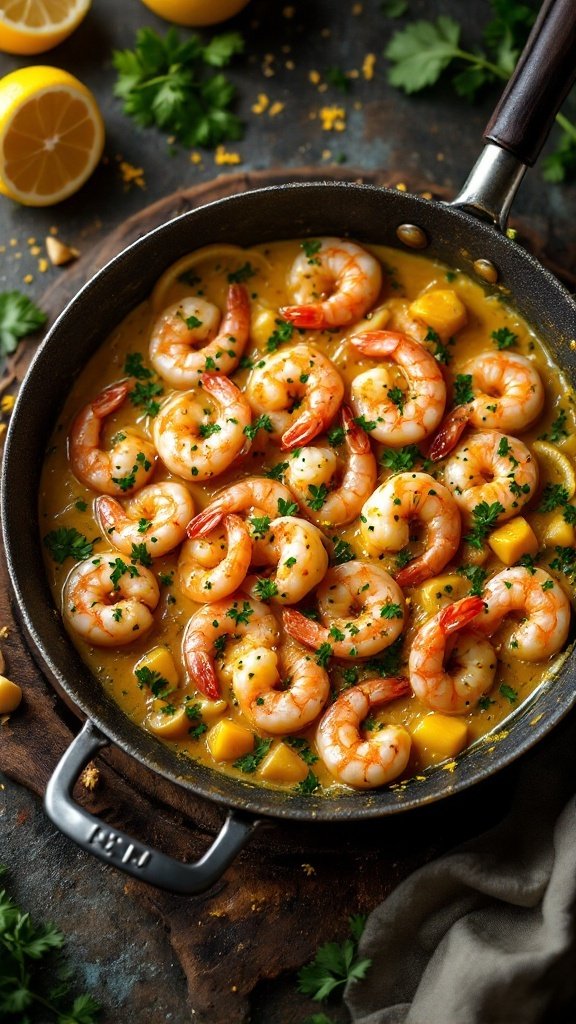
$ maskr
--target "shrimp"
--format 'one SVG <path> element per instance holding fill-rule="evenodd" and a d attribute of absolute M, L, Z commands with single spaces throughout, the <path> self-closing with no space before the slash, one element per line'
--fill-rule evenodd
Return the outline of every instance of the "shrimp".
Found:
<path fill-rule="evenodd" d="M 190 539 L 182 547 L 178 563 L 178 569 L 181 587 L 192 600 L 199 603 L 213 602 L 227 597 L 242 586 L 248 571 L 252 556 L 252 543 L 246 525 L 237 515 L 225 515 L 221 527 L 205 537 Z"/>
<path fill-rule="evenodd" d="M 283 484 L 267 477 L 249 477 L 225 489 L 200 513 L 188 524 L 187 533 L 189 537 L 203 537 L 216 527 L 227 513 L 240 513 L 255 510 L 263 513 L 270 519 L 276 517 L 284 506 L 294 504 L 294 494 Z"/>
<path fill-rule="evenodd" d="M 344 395 L 344 384 L 334 364 L 325 356 L 309 345 L 301 344 L 290 349 L 279 351 L 261 362 L 251 373 L 246 386 L 246 395 L 253 410 L 260 415 L 266 415 L 272 425 L 271 438 L 285 449 L 308 443 L 328 426 L 339 408 Z"/>
<path fill-rule="evenodd" d="M 215 374 L 202 374 L 200 378 L 201 390 L 176 393 L 164 403 L 154 421 L 153 431 L 155 443 L 161 459 L 169 471 L 186 480 L 198 482 L 219 475 L 227 469 L 245 447 L 247 439 L 244 429 L 251 423 L 251 410 L 244 396 L 234 383 L 224 376 Z M 207 401 L 215 407 L 215 412 L 206 411 Z"/>
<path fill-rule="evenodd" d="M 218 700 L 221 696 L 214 662 L 217 641 L 228 636 L 249 637 L 250 646 L 271 648 L 278 642 L 278 626 L 274 616 L 266 604 L 245 597 L 240 591 L 236 596 L 205 605 L 192 615 L 185 629 L 182 645 L 184 663 L 191 680 L 198 689 L 211 700 Z"/>
<path fill-rule="evenodd" d="M 378 566 L 356 560 L 329 569 L 317 591 L 318 603 L 322 624 L 308 618 L 295 609 L 285 609 L 283 613 L 284 627 L 291 636 L 307 646 L 344 659 L 353 659 L 370 657 L 392 644 L 402 632 L 405 616 L 405 607 L 403 593 L 390 575 Z"/>
<path fill-rule="evenodd" d="M 567 639 L 570 622 L 570 605 L 567 597 L 552 576 L 542 569 L 529 570 L 523 567 L 510 567 L 495 575 L 486 585 L 483 595 L 484 606 L 473 623 L 474 627 L 484 635 L 492 636 L 507 615 L 521 616 L 517 626 L 505 645 L 507 654 L 513 657 L 531 662 L 543 661 L 560 651 Z"/>
<path fill-rule="evenodd" d="M 475 397 L 467 404 L 457 406 L 445 420 L 434 440 L 430 453 L 433 462 L 443 458 L 453 449 L 468 423 L 480 429 L 493 429 L 505 432 L 525 430 L 540 414 L 544 404 L 545 395 L 541 377 L 532 362 L 522 355 L 510 352 L 485 352 L 476 357 L 464 367 L 464 375 L 470 375 L 470 388 Z"/>
<path fill-rule="evenodd" d="M 291 460 L 286 471 L 287 482 L 297 496 L 302 507 L 307 507 L 307 514 L 318 524 L 333 526 L 346 524 L 354 520 L 359 514 L 363 504 L 374 490 L 377 477 L 377 465 L 368 437 L 363 429 L 355 423 L 352 413 L 348 406 L 342 406 L 342 418 L 346 448 L 346 460 L 339 485 L 330 491 L 330 485 L 334 482 L 339 470 L 338 458 L 333 448 L 325 446 L 303 447 Z"/>
<path fill-rule="evenodd" d="M 112 497 L 104 495 L 97 497 L 94 503 L 95 516 L 105 537 L 117 548 L 125 554 L 130 555 L 134 547 L 144 544 L 150 557 L 161 557 L 173 549 L 186 537 L 186 525 L 194 511 L 193 499 L 185 486 L 181 483 L 164 481 L 146 487 L 126 502 L 124 507 Z"/>
<path fill-rule="evenodd" d="M 481 503 L 485 502 L 489 505 L 499 502 L 502 510 L 496 519 L 501 522 L 517 514 L 520 509 L 534 495 L 538 482 L 538 466 L 528 448 L 519 440 L 496 431 L 473 432 L 454 452 L 445 463 L 444 480 L 460 509 L 470 516 Z"/>
<path fill-rule="evenodd" d="M 120 431 L 112 439 L 112 447 L 108 452 L 100 449 L 101 435 L 104 419 L 120 408 L 130 390 L 129 382 L 123 381 L 108 386 L 94 399 L 78 413 L 72 424 L 68 440 L 70 464 L 74 475 L 87 486 L 101 493 L 114 496 L 132 493 L 146 483 L 154 471 L 157 453 L 150 440 L 143 436 L 132 428 Z"/>
<path fill-rule="evenodd" d="M 233 283 L 228 290 L 226 313 L 220 323 L 220 313 L 214 305 L 199 297 L 188 297 L 164 310 L 153 324 L 149 350 L 151 362 L 158 374 L 176 389 L 185 390 L 195 386 L 204 372 L 209 369 L 228 375 L 236 369 L 249 337 L 250 325 L 250 307 L 248 295 L 244 287 Z"/>
<path fill-rule="evenodd" d="M 261 596 L 260 590 L 268 589 L 271 599 L 277 604 L 293 604 L 299 601 L 324 578 L 328 564 L 328 557 L 320 530 L 314 525 L 301 518 L 286 516 L 272 520 L 263 538 L 257 541 L 253 558 L 260 565 L 276 565 L 276 572 L 266 580 L 256 580 L 251 590 L 257 597 Z"/>
<path fill-rule="evenodd" d="M 255 647 L 243 655 L 233 668 L 233 689 L 242 711 L 256 727 L 272 734 L 288 734 L 300 731 L 317 718 L 328 699 L 330 687 L 328 674 L 306 653 L 298 649 L 283 650 L 282 661 L 289 682 L 283 684 L 280 673 L 278 654 L 266 647 Z"/>
<path fill-rule="evenodd" d="M 483 600 L 479 597 L 467 597 L 442 609 L 422 626 L 412 642 L 409 659 L 409 673 L 411 686 L 418 699 L 432 710 L 446 714 L 464 714 L 492 686 L 496 669 L 496 656 L 492 645 L 482 636 L 465 627 L 471 625 L 476 629 L 476 618 L 483 608 Z M 448 659 L 448 669 L 444 666 Z"/>
<path fill-rule="evenodd" d="M 358 375 L 351 383 L 351 403 L 356 414 L 371 422 L 370 434 L 377 440 L 392 447 L 399 447 L 421 441 L 432 433 L 441 421 L 446 404 L 446 389 L 441 369 L 434 357 L 421 345 L 404 334 L 390 331 L 375 331 L 359 334 L 350 339 L 351 344 L 362 354 L 378 358 L 387 358 L 402 369 L 407 380 L 407 390 L 396 386 L 392 387 L 387 367 L 376 367 Z"/>
<path fill-rule="evenodd" d="M 369 252 L 355 243 L 335 237 L 328 237 L 318 240 L 301 243 L 303 251 L 296 257 L 289 274 L 288 283 L 297 304 L 280 308 L 280 315 L 299 328 L 333 328 L 347 325 L 361 318 L 375 303 L 382 286 L 382 271 L 378 260 Z"/>
<path fill-rule="evenodd" d="M 388 724 L 369 733 L 369 738 L 364 739 L 360 731 L 362 722 L 373 708 L 409 693 L 409 683 L 402 678 L 368 679 L 341 694 L 323 715 L 318 726 L 315 739 L 318 751 L 324 764 L 337 781 L 359 789 L 368 789 L 384 785 L 401 775 L 407 765 L 411 750 L 411 734 L 402 726 Z"/>
<path fill-rule="evenodd" d="M 73 631 L 89 644 L 106 647 L 127 645 L 139 639 L 153 624 L 153 612 L 159 602 L 159 587 L 154 575 L 148 568 L 131 564 L 127 565 L 112 551 L 105 551 L 96 558 L 91 558 L 77 564 L 70 573 L 63 587 L 63 617 Z"/>
<path fill-rule="evenodd" d="M 425 551 L 396 575 L 396 579 L 401 587 L 418 584 L 441 571 L 456 553 L 460 542 L 461 528 L 461 519 L 457 505 L 449 490 L 426 473 L 404 472 L 393 476 L 377 488 L 362 508 L 360 519 L 360 532 L 368 554 L 376 557 L 385 551 L 400 551 L 409 543 L 411 523 L 416 520 L 424 524 L 427 530 Z"/>

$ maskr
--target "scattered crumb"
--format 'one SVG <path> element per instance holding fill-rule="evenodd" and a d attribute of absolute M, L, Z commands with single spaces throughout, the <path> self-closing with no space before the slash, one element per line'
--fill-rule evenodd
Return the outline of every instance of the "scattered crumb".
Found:
<path fill-rule="evenodd" d="M 433 196 L 431 192 L 430 191 L 427 191 L 420 193 L 421 197 L 428 200 L 432 200 Z"/>
<path fill-rule="evenodd" d="M 143 168 L 138 168 L 126 161 L 120 156 L 116 157 L 118 163 L 121 176 L 123 182 L 128 188 L 133 185 L 143 189 L 146 187 L 144 172 Z"/>
<path fill-rule="evenodd" d="M 301 866 L 306 876 L 310 877 L 316 874 L 316 870 L 311 864 L 307 863 L 303 863 Z"/>
<path fill-rule="evenodd" d="M 56 226 L 51 226 L 49 230 L 49 233 L 54 236 L 58 234 L 59 230 L 60 229 Z"/>
<path fill-rule="evenodd" d="M 27 244 L 30 246 L 32 246 L 36 244 L 36 238 L 34 237 L 29 237 L 27 240 Z"/>
<path fill-rule="evenodd" d="M 265 77 L 273 77 L 275 74 L 275 70 L 272 66 L 275 60 L 275 56 L 269 53 L 264 56 L 262 67 L 262 72 Z"/>
<path fill-rule="evenodd" d="M 457 762 L 456 761 L 452 761 L 442 766 L 443 771 L 444 770 L 452 773 L 456 770 L 457 766 Z"/>
<path fill-rule="evenodd" d="M 0 245 L 0 253 L 5 253 L 6 251 L 6 246 L 4 245 Z"/>
<path fill-rule="evenodd" d="M 27 284 L 31 284 L 33 282 L 34 278 L 32 274 L 28 273 L 23 278 L 23 283 Z"/>
<path fill-rule="evenodd" d="M 406 192 L 407 190 L 407 185 L 403 182 L 398 182 L 395 187 L 398 191 L 402 192 Z"/>
<path fill-rule="evenodd" d="M 374 68 L 376 60 L 376 55 L 373 53 L 368 53 L 365 57 L 362 66 L 362 73 L 365 80 L 369 81 L 373 79 L 374 73 Z"/>
<path fill-rule="evenodd" d="M 285 62 L 285 68 L 290 71 L 294 70 L 296 66 L 294 61 L 290 59 Z"/>
<path fill-rule="evenodd" d="M 418 775 L 414 777 L 416 781 L 427 781 L 427 777 L 423 775 Z"/>
<path fill-rule="evenodd" d="M 39 256 L 41 253 L 41 247 L 35 244 L 31 246 L 30 251 L 30 255 L 35 256 Z"/>
<path fill-rule="evenodd" d="M 100 779 L 100 772 L 93 762 L 89 762 L 89 763 L 80 775 L 80 782 L 87 790 L 92 791 L 97 787 Z"/>
<path fill-rule="evenodd" d="M 4 625 L 5 626 L 0 627 L 0 639 L 4 639 L 8 638 L 9 634 L 10 631 L 8 626 Z"/>
<path fill-rule="evenodd" d="M 332 155 L 332 151 L 330 149 L 326 149 L 324 150 L 323 150 L 321 155 L 323 160 L 328 161 L 331 159 Z M 329 522 L 327 522 L 326 525 L 329 525 Z"/>
<path fill-rule="evenodd" d="M 232 985 L 230 989 L 231 992 L 235 993 L 239 990 L 238 989 L 237 985 Z"/>
<path fill-rule="evenodd" d="M 268 112 L 270 117 L 274 117 L 281 113 L 285 109 L 285 104 L 281 102 L 277 101 L 273 103 Z"/>
<path fill-rule="evenodd" d="M 322 129 L 325 131 L 344 131 L 346 128 L 346 112 L 344 108 L 336 106 L 327 106 L 320 109 L 319 113 L 322 123 Z"/>
<path fill-rule="evenodd" d="M 316 85 L 320 83 L 321 77 L 320 73 L 316 70 L 311 70 L 308 75 L 309 80 L 312 84 Z"/>
<path fill-rule="evenodd" d="M 267 95 L 263 93 L 259 93 L 256 101 L 251 108 L 253 113 L 258 115 L 262 114 L 266 111 L 269 106 L 270 101 Z"/>
<path fill-rule="evenodd" d="M 9 242 L 9 245 L 12 247 L 16 247 L 18 243 L 18 240 L 15 238 L 11 238 Z"/>
<path fill-rule="evenodd" d="M 38 269 L 40 273 L 45 273 L 49 268 L 49 262 L 46 258 L 42 257 L 38 261 Z"/>
<path fill-rule="evenodd" d="M 236 165 L 241 163 L 241 157 L 239 153 L 235 152 L 227 151 L 223 145 L 219 145 L 216 150 L 214 160 L 217 165 Z"/>
<path fill-rule="evenodd" d="M 14 406 L 15 402 L 15 396 L 12 394 L 4 394 L 0 400 L 0 410 L 2 414 L 9 414 L 12 410 Z"/>
<path fill-rule="evenodd" d="M 535 718 L 530 721 L 530 726 L 535 726 L 544 716 L 543 712 L 540 714 L 535 717 Z"/>
<path fill-rule="evenodd" d="M 198 151 L 193 151 L 190 155 L 190 160 L 192 164 L 198 165 L 202 163 L 202 156 Z"/>
<path fill-rule="evenodd" d="M 53 266 L 62 266 L 78 258 L 79 254 L 78 250 L 65 244 L 60 240 L 48 235 L 45 240 L 46 250 L 48 258 Z"/>

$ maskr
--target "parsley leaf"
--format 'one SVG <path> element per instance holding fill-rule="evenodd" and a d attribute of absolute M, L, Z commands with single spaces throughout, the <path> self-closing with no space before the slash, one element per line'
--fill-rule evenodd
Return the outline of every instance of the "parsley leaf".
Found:
<path fill-rule="evenodd" d="M 257 270 L 253 268 L 250 262 L 245 262 L 238 270 L 228 273 L 227 277 L 228 283 L 242 283 L 246 281 L 257 274 Z"/>
<path fill-rule="evenodd" d="M 514 689 L 506 684 L 501 684 L 499 688 L 500 694 L 507 699 L 510 703 L 514 704 L 518 698 L 518 692 Z"/>
<path fill-rule="evenodd" d="M 25 295 L 17 290 L 13 290 L 0 293 L 0 357 L 14 352 L 20 339 L 36 331 L 46 323 L 47 315 L 41 310 Z"/>
<path fill-rule="evenodd" d="M 261 517 L 253 517 L 249 520 L 254 537 L 260 539 L 264 538 L 269 529 L 271 520 L 269 516 L 263 516 Z"/>
<path fill-rule="evenodd" d="M 482 596 L 485 581 L 487 576 L 487 572 L 482 566 L 470 565 L 466 565 L 458 567 L 457 572 L 465 577 L 470 583 L 471 587 L 469 592 L 471 596 Z"/>
<path fill-rule="evenodd" d="M 254 586 L 254 592 L 257 598 L 263 601 L 267 601 L 278 594 L 278 587 L 273 580 L 264 578 L 258 578 Z"/>
<path fill-rule="evenodd" d="M 325 484 L 318 485 L 308 485 L 308 489 L 310 493 L 311 497 L 306 499 L 306 503 L 313 511 L 320 511 L 323 507 L 328 496 L 328 490 Z"/>
<path fill-rule="evenodd" d="M 343 426 L 336 426 L 331 428 L 327 432 L 327 439 L 332 447 L 338 447 L 345 441 L 346 432 Z"/>
<path fill-rule="evenodd" d="M 403 613 L 401 605 L 390 602 L 381 607 L 380 613 L 380 617 L 386 619 L 403 618 Z"/>
<path fill-rule="evenodd" d="M 518 335 L 514 333 L 507 328 L 503 327 L 496 330 L 491 333 L 491 338 L 496 342 L 496 347 L 500 350 L 506 350 L 516 345 L 518 341 Z"/>
<path fill-rule="evenodd" d="M 472 547 L 481 549 L 484 541 L 488 533 L 494 525 L 500 515 L 505 511 L 501 503 L 497 501 L 489 505 L 485 500 L 475 507 L 472 512 L 473 522 L 471 532 L 463 538 Z"/>
<path fill-rule="evenodd" d="M 310 795 L 315 792 L 320 788 L 320 782 L 318 778 L 312 770 L 309 770 L 307 776 L 293 787 L 294 791 L 304 795 Z"/>
<path fill-rule="evenodd" d="M 556 443 L 564 437 L 570 436 L 566 426 L 567 413 L 565 409 L 560 408 L 557 416 L 551 425 L 549 434 L 541 435 L 539 439 L 544 440 L 548 440 L 553 443 Z"/>
<path fill-rule="evenodd" d="M 143 364 L 143 355 L 139 352 L 131 352 L 126 355 L 124 366 L 124 372 L 129 376 L 143 380 L 153 377 L 153 372 Z"/>
<path fill-rule="evenodd" d="M 243 433 L 252 441 L 255 439 L 256 435 L 260 429 L 264 429 L 267 433 L 272 433 L 274 429 L 270 417 L 266 414 L 261 414 L 252 424 L 246 425 L 243 429 Z"/>
<path fill-rule="evenodd" d="M 419 91 L 435 83 L 454 58 L 460 54 L 459 45 L 460 27 L 452 18 L 441 16 L 434 22 L 416 21 L 394 34 L 385 51 L 385 55 L 393 65 L 388 76 L 390 84 L 403 90 L 408 94 Z"/>
<path fill-rule="evenodd" d="M 52 557 L 57 563 L 62 564 L 68 557 L 77 560 L 85 560 L 92 556 L 94 544 L 98 542 L 100 538 L 96 538 L 91 541 L 73 527 L 69 528 L 61 527 L 45 535 L 44 542 Z"/>
<path fill-rule="evenodd" d="M 296 751 L 301 758 L 306 764 L 311 765 L 317 762 L 319 759 L 318 755 L 311 749 L 309 743 L 305 738 L 296 736 L 288 736 L 283 740 L 286 744 Z"/>
<path fill-rule="evenodd" d="M 320 667 L 326 668 L 333 653 L 333 649 L 331 643 L 326 642 L 321 644 L 316 653 L 316 662 Z"/>
<path fill-rule="evenodd" d="M 250 605 L 250 602 L 244 601 L 241 609 L 238 608 L 238 603 L 234 602 L 233 606 L 226 612 L 226 616 L 232 618 L 237 625 L 241 623 L 248 624 L 251 616 L 253 615 L 253 610 Z"/>
<path fill-rule="evenodd" d="M 152 670 L 147 666 L 133 669 L 140 689 L 147 688 L 151 691 L 154 697 L 158 699 L 164 699 L 174 688 L 166 678 L 161 675 L 158 671 Z"/>
<path fill-rule="evenodd" d="M 246 754 L 234 761 L 232 766 L 245 773 L 251 774 L 255 772 L 261 762 L 268 752 L 272 743 L 272 739 L 263 739 L 259 737 L 255 737 L 255 744 L 252 752 Z"/>
<path fill-rule="evenodd" d="M 371 965 L 371 959 L 357 959 L 358 945 L 365 922 L 363 917 L 356 915 L 349 919 L 350 936 L 340 943 L 332 942 L 324 944 L 320 947 L 311 963 L 304 966 L 298 973 L 298 987 L 299 991 L 317 1001 L 321 1001 L 331 994 L 335 989 L 353 979 L 362 979 Z"/>
<path fill-rule="evenodd" d="M 395 473 L 398 473 L 411 470 L 418 460 L 422 458 L 421 452 L 415 444 L 413 444 L 397 449 L 384 449 L 380 457 L 381 464 Z"/>
<path fill-rule="evenodd" d="M 297 516 L 299 509 L 298 504 L 288 499 L 286 500 L 279 498 L 277 504 L 279 516 Z"/>
<path fill-rule="evenodd" d="M 266 344 L 266 348 L 268 352 L 275 352 L 280 346 L 280 345 L 291 340 L 294 332 L 294 326 L 291 322 L 278 318 L 275 321 L 276 328 L 269 337 Z"/>
<path fill-rule="evenodd" d="M 160 405 L 156 398 L 163 394 L 163 386 L 159 381 L 149 380 L 145 382 L 139 380 L 129 394 L 129 399 L 133 405 L 142 407 L 147 415 L 152 417 L 156 416 L 160 409 Z"/>
<path fill-rule="evenodd" d="M 336 565 L 343 564 L 356 558 L 356 553 L 350 544 L 345 540 L 336 536 L 332 536 L 332 543 L 334 544 L 331 562 Z"/>
<path fill-rule="evenodd" d="M 354 418 L 354 423 L 368 433 L 376 428 L 377 424 L 376 421 L 370 421 L 365 419 L 364 414 Z"/>
<path fill-rule="evenodd" d="M 565 487 L 559 484 L 553 484 L 547 483 L 543 490 L 540 504 L 538 508 L 538 512 L 547 512 L 552 511 L 558 507 L 567 505 L 569 498 L 569 494 Z"/>
<path fill-rule="evenodd" d="M 471 403 L 474 399 L 474 394 L 472 390 L 472 374 L 460 374 L 455 377 L 454 386 L 454 401 L 455 405 L 459 405 Z"/>

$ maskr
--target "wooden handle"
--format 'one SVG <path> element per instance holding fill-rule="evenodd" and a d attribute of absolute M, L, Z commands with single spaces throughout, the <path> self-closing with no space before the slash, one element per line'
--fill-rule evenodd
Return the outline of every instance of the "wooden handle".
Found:
<path fill-rule="evenodd" d="M 545 0 L 519 61 L 485 130 L 484 138 L 509 151 L 526 165 L 533 166 L 547 138 L 557 112 L 576 79 L 576 0 Z"/>

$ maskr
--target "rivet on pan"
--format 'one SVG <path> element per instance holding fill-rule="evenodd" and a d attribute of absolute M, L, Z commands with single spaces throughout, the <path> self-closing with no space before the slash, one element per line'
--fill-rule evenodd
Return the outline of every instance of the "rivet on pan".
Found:
<path fill-rule="evenodd" d="M 427 247 L 429 243 L 428 238 L 424 230 L 417 226 L 412 224 L 402 224 L 396 230 L 396 235 L 401 242 L 408 247 L 416 249 L 422 249 Z"/>
<path fill-rule="evenodd" d="M 498 281 L 499 274 L 497 268 L 490 260 L 481 258 L 474 261 L 473 267 L 477 275 L 487 282 L 487 283 L 494 284 Z"/>

